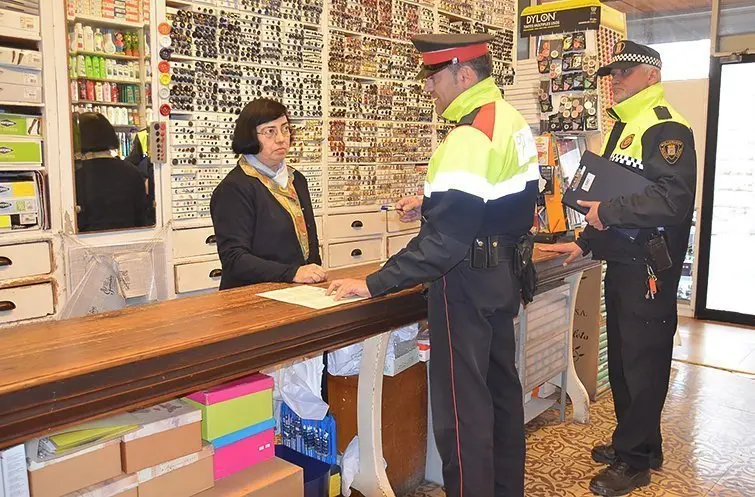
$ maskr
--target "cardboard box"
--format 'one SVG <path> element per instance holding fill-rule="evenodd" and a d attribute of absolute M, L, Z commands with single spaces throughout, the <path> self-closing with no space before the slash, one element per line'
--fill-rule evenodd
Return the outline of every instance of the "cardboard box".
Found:
<path fill-rule="evenodd" d="M 42 57 L 40 52 L 31 50 L 25 50 L 14 48 L 0 46 L 0 64 L 19 67 L 24 67 L 34 69 L 42 69 Z"/>
<path fill-rule="evenodd" d="M 30 497 L 26 465 L 26 454 L 24 445 L 17 445 L 0 452 L 0 496 L 11 497 Z"/>
<path fill-rule="evenodd" d="M 7 67 L 0 65 L 0 84 L 14 84 L 41 87 L 42 83 L 41 73 L 35 69 Z"/>
<path fill-rule="evenodd" d="M 35 116 L 11 114 L 0 113 L 0 135 L 17 136 L 40 136 L 42 120 L 41 116 Z"/>
<path fill-rule="evenodd" d="M 275 456 L 274 441 L 274 430 L 272 428 L 219 448 L 215 447 L 214 465 L 214 478 L 217 480 L 227 477 L 249 467 L 260 463 Z"/>
<path fill-rule="evenodd" d="M 122 459 L 124 472 L 132 473 L 170 461 L 202 450 L 201 429 L 201 411 L 180 400 L 175 400 L 132 412 L 141 426 L 138 430 L 124 435 L 122 445 Z"/>
<path fill-rule="evenodd" d="M 92 446 L 83 450 L 48 461 L 40 461 L 33 457 L 37 450 L 38 439 L 27 442 L 27 455 L 29 459 L 29 480 L 32 497 L 57 497 L 76 491 L 121 475 L 120 440 L 118 439 Z"/>
<path fill-rule="evenodd" d="M 27 14 L 6 10 L 0 9 L 0 23 L 3 27 L 11 30 L 25 32 L 31 35 L 39 36 L 40 32 L 40 27 L 39 16 Z"/>
<path fill-rule="evenodd" d="M 197 453 L 186 456 L 137 472 L 138 486 L 138 497 L 189 497 L 213 487 L 213 449 L 211 445 L 207 444 Z"/>
<path fill-rule="evenodd" d="M 4 83 L 0 85 L 0 101 L 6 102 L 33 103 L 42 103 L 42 89 L 39 87 Z"/>
<path fill-rule="evenodd" d="M 0 163 L 8 162 L 11 163 L 34 163 L 38 164 L 42 162 L 42 147 L 40 141 L 3 140 L 0 140 Z"/>
<path fill-rule="evenodd" d="M 211 441 L 268 420 L 273 417 L 272 398 L 273 378 L 263 375 L 257 374 L 190 395 L 184 400 L 202 410 L 202 438 Z"/>
<path fill-rule="evenodd" d="M 0 215 L 27 214 L 39 213 L 37 197 L 32 197 L 29 198 L 0 199 Z"/>
<path fill-rule="evenodd" d="M 213 489 L 200 493 L 195 497 L 304 497 L 304 480 L 302 468 L 278 458 L 274 457 L 216 482 Z"/>
<path fill-rule="evenodd" d="M 68 494 L 65 497 L 137 497 L 137 490 L 138 480 L 135 474 L 123 475 L 106 481 Z"/>
<path fill-rule="evenodd" d="M 412 366 L 420 362 L 419 354 L 419 350 L 416 346 L 416 341 L 415 346 L 406 353 L 400 356 L 394 357 L 393 361 L 386 359 L 384 366 L 384 375 L 391 377 L 395 376 L 408 369 Z"/>

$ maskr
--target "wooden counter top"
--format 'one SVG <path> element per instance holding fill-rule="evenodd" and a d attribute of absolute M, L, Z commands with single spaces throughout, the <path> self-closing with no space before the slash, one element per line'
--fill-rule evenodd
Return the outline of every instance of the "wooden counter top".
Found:
<path fill-rule="evenodd" d="M 258 293 L 285 287 L 285 284 L 264 284 L 135 307 L 88 317 L 26 325 L 0 331 L 0 449 L 51 430 L 110 413 L 152 404 L 245 375 L 290 359 L 346 345 L 426 317 L 426 303 L 417 288 L 385 297 L 357 302 L 319 311 L 258 297 Z M 563 269 L 560 257 L 537 251 L 536 258 L 540 281 L 544 283 L 595 264 L 585 260 Z M 330 278 L 362 277 L 377 269 L 376 264 L 330 272 Z"/>

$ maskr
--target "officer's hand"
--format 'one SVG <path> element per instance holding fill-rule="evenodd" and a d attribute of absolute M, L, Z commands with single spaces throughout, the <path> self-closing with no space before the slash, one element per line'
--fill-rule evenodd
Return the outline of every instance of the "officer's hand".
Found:
<path fill-rule="evenodd" d="M 601 202 L 597 201 L 582 201 L 580 200 L 576 202 L 581 206 L 590 208 L 588 212 L 585 216 L 587 223 L 592 226 L 597 230 L 602 231 L 606 229 L 606 228 L 601 221 L 598 214 L 599 207 Z"/>
<path fill-rule="evenodd" d="M 331 283 L 326 293 L 328 295 L 334 295 L 334 300 L 340 300 L 347 297 L 372 297 L 364 279 L 342 279 L 340 280 L 336 280 Z"/>
<path fill-rule="evenodd" d="M 401 199 L 395 204 L 395 208 L 399 215 L 402 222 L 412 222 L 420 219 L 421 215 L 422 197 L 418 196 L 409 196 Z"/>
<path fill-rule="evenodd" d="M 583 251 L 574 241 L 569 243 L 553 244 L 538 244 L 537 247 L 544 252 L 551 252 L 569 255 L 563 264 L 565 266 L 582 256 Z"/>
<path fill-rule="evenodd" d="M 316 264 L 310 264 L 299 267 L 294 277 L 293 282 L 295 283 L 310 284 L 322 282 L 327 279 L 327 273 L 323 268 Z"/>

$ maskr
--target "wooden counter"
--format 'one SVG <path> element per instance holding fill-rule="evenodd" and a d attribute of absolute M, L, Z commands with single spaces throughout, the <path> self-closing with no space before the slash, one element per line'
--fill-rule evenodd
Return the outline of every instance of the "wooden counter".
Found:
<path fill-rule="evenodd" d="M 309 354 L 350 344 L 426 317 L 426 302 L 417 288 L 382 298 L 371 299 L 319 311 L 262 298 L 255 294 L 287 286 L 282 284 L 264 284 L 130 308 L 89 317 L 22 326 L 0 331 L 0 449 L 64 426 L 116 412 L 153 404 L 245 375 L 284 361 Z M 536 259 L 541 285 L 596 264 L 584 259 L 565 268 L 560 264 L 564 258 L 537 252 Z M 376 269 L 375 264 L 331 272 L 331 278 L 365 276 Z"/>

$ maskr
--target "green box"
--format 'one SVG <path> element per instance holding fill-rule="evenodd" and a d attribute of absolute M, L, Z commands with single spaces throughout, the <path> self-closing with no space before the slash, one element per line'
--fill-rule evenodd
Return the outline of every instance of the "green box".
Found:
<path fill-rule="evenodd" d="M 272 389 L 262 390 L 262 391 L 209 405 L 201 404 L 184 397 L 182 400 L 201 410 L 202 414 L 202 439 L 210 441 L 273 418 L 273 410 Z"/>
<path fill-rule="evenodd" d="M 41 117 L 0 113 L 0 135 L 21 136 L 39 136 L 41 131 Z"/>
<path fill-rule="evenodd" d="M 0 163 L 42 163 L 42 157 L 41 142 L 35 141 L 22 141 L 0 140 Z"/>

